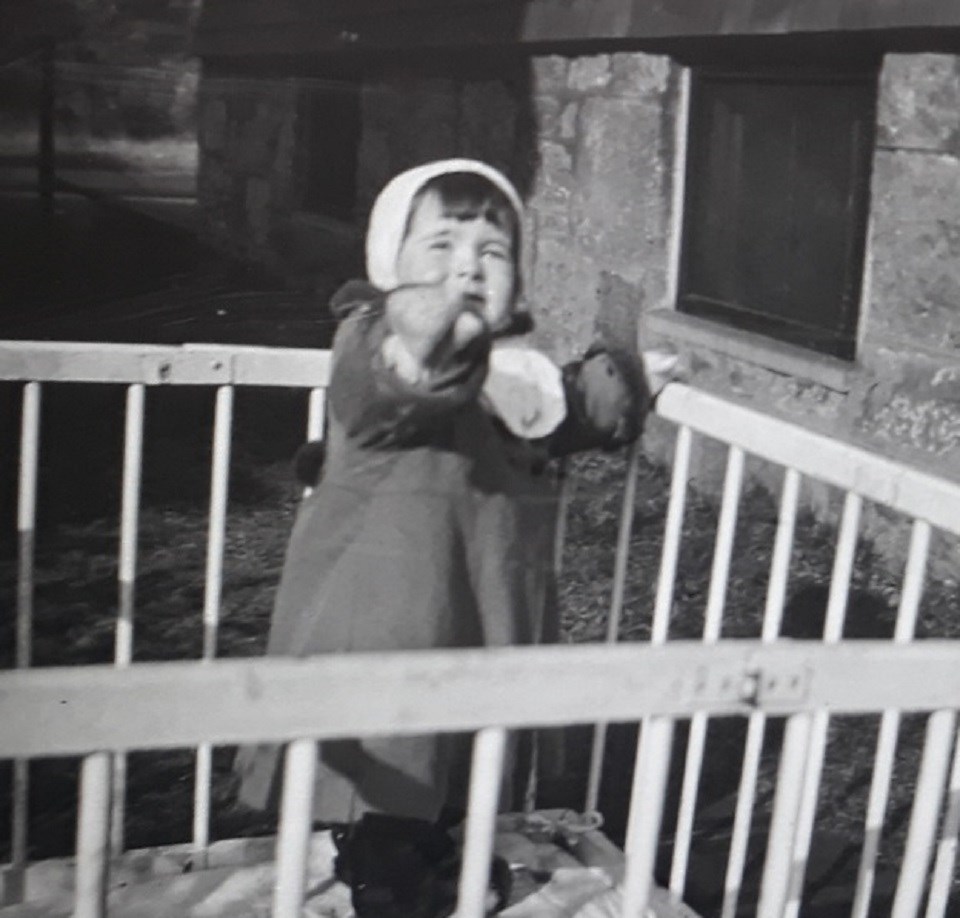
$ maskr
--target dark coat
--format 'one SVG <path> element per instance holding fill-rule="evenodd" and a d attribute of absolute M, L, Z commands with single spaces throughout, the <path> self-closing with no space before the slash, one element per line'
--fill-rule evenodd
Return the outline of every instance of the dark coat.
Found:
<path fill-rule="evenodd" d="M 380 346 L 386 333 L 381 300 L 374 295 L 352 305 L 334 340 L 327 449 L 322 481 L 301 505 L 289 544 L 271 625 L 267 654 L 301 656 L 326 653 L 526 644 L 541 638 L 556 510 L 554 486 L 543 468 L 544 451 L 509 436 L 478 404 L 489 344 L 480 342 L 424 385 L 407 385 L 382 363 Z M 445 802 L 457 803 L 465 784 L 463 752 L 455 738 L 426 736 L 322 743 L 313 808 L 315 820 L 352 822 L 368 809 L 433 820 Z M 237 760 L 243 802 L 261 808 L 271 803 L 278 769 L 278 747 L 243 748 Z"/>

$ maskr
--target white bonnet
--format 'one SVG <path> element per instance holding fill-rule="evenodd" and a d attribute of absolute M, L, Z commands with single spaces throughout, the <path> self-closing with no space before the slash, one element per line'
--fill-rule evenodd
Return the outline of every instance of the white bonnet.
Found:
<path fill-rule="evenodd" d="M 498 170 L 480 161 L 463 158 L 452 158 L 432 162 L 412 168 L 394 177 L 381 191 L 372 208 L 366 238 L 366 265 L 369 282 L 382 290 L 391 290 L 397 286 L 396 265 L 408 220 L 411 205 L 416 194 L 428 182 L 440 175 L 459 172 L 474 173 L 487 179 L 502 191 L 516 210 L 518 229 L 521 224 L 523 208 L 522 202 L 512 183 Z"/>

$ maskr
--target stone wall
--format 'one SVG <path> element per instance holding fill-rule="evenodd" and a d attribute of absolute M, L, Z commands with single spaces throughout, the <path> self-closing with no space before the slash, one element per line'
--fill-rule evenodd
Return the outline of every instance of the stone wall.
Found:
<path fill-rule="evenodd" d="M 859 429 L 885 451 L 917 456 L 938 470 L 960 479 L 960 57 L 944 55 L 889 55 L 881 76 L 876 151 L 874 161 L 869 267 L 871 280 L 863 326 L 861 359 L 872 380 L 859 420 Z"/>

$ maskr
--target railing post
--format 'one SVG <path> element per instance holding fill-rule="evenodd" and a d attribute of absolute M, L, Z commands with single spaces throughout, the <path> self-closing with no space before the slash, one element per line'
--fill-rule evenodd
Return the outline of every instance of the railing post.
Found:
<path fill-rule="evenodd" d="M 482 918 L 487 913 L 484 904 L 489 880 L 496 816 L 501 789 L 502 772 L 506 743 L 506 730 L 492 727 L 479 730 L 475 738 L 472 760 L 462 868 L 459 882 L 457 918 Z"/>
<path fill-rule="evenodd" d="M 111 771 L 112 757 L 109 752 L 98 752 L 86 756 L 82 762 L 77 837 L 77 861 L 74 918 L 105 918 L 106 910 L 109 846 Z"/>
<path fill-rule="evenodd" d="M 290 743 L 286 750 L 283 791 L 277 845 L 276 880 L 273 907 L 273 918 L 299 918 L 303 904 L 312 820 L 313 792 L 317 759 L 317 743 L 311 739 L 300 739 Z"/>
<path fill-rule="evenodd" d="M 234 390 L 232 386 L 222 386 L 217 389 L 212 459 L 210 508 L 209 512 L 203 616 L 203 661 L 213 660 L 216 654 L 221 598 L 229 476 L 231 436 L 233 420 Z M 198 746 L 195 772 L 193 846 L 199 857 L 204 858 L 209 842 L 212 767 L 212 748 L 208 743 Z"/>

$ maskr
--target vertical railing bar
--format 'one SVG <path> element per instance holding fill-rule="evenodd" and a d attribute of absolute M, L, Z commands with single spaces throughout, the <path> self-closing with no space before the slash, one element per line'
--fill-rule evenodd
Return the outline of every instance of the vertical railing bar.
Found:
<path fill-rule="evenodd" d="M 145 385 L 133 384 L 127 388 L 126 401 L 121 504 L 120 539 L 118 566 L 118 615 L 115 639 L 115 666 L 120 667 L 130 666 L 133 654 L 134 604 L 137 554 L 137 543 L 142 466 L 145 396 Z M 119 751 L 114 754 L 111 829 L 110 833 L 111 853 L 119 855 L 125 847 L 125 828 L 124 824 L 127 768 L 126 753 Z"/>
<path fill-rule="evenodd" d="M 312 388 L 309 393 L 306 432 L 307 442 L 323 438 L 326 411 L 326 390 L 322 388 Z M 313 492 L 313 487 L 307 485 L 304 489 L 304 497 Z"/>
<path fill-rule="evenodd" d="M 671 479 L 671 487 L 665 523 L 664 543 L 661 555 L 651 631 L 651 645 L 663 645 L 667 641 L 676 576 L 692 450 L 692 430 L 686 426 L 680 426 L 678 430 Z M 650 718 L 645 718 L 642 723 L 634 775 L 633 795 L 642 794 L 640 783 L 641 757 L 643 738 L 652 736 L 656 731 Z M 644 898 L 643 889 L 637 891 L 638 897 Z M 657 818 L 662 819 L 662 802 Z M 671 724 L 670 737 L 671 746 L 673 732 Z M 631 801 L 631 814 L 635 804 Z M 632 801 L 640 798 L 633 796 Z"/>
<path fill-rule="evenodd" d="M 706 643 L 714 643 L 719 639 L 734 541 L 744 466 L 744 451 L 738 447 L 730 445 L 728 456 L 702 639 Z M 669 884 L 670 891 L 678 898 L 682 898 L 690 852 L 697 799 L 705 749 L 708 718 L 698 711 L 691 719 L 689 731 Z"/>
<path fill-rule="evenodd" d="M 953 879 L 960 829 L 960 732 L 954 737 L 955 749 L 947 791 L 947 803 L 942 825 L 925 918 L 943 918 L 946 912 Z"/>
<path fill-rule="evenodd" d="M 857 878 L 852 918 L 866 918 L 869 911 L 875 879 L 875 872 L 892 777 L 901 716 L 899 711 L 890 709 L 883 712 L 878 737 L 865 820 L 864 841 Z M 924 582 L 931 532 L 931 527 L 925 520 L 915 520 L 912 527 L 910 544 L 894 633 L 895 643 L 908 643 L 913 639 Z"/>
<path fill-rule="evenodd" d="M 692 430 L 686 426 L 681 426 L 678 431 L 671 480 L 671 489 L 665 524 L 664 541 L 659 569 L 651 633 L 651 643 L 658 646 L 667 640 L 670 615 L 672 607 L 680 545 L 682 534 L 687 486 L 689 478 L 692 446 Z"/>
<path fill-rule="evenodd" d="M 712 643 L 719 639 L 735 534 L 744 467 L 744 451 L 738 447 L 730 445 L 726 472 L 709 587 L 703 634 L 703 642 Z"/>
<path fill-rule="evenodd" d="M 300 918 L 305 893 L 310 840 L 313 816 L 313 798 L 317 758 L 317 743 L 311 739 L 300 739 L 291 742 L 287 747 L 284 765 L 284 776 L 277 844 L 275 884 L 272 915 L 276 918 Z"/>
<path fill-rule="evenodd" d="M 621 619 L 629 554 L 629 545 L 632 533 L 640 449 L 638 442 L 631 445 L 628 457 L 616 546 L 612 592 L 605 637 L 606 643 L 616 643 Z M 608 724 L 602 721 L 594 724 L 588 777 L 587 810 L 591 811 L 597 808 Z"/>
<path fill-rule="evenodd" d="M 724 883 L 724 895 L 721 910 L 721 918 L 732 918 L 736 915 L 746 862 L 752 819 L 756 796 L 756 789 L 765 730 L 766 718 L 762 711 L 750 713 L 744 751 L 744 758 L 739 785 Z"/>
<path fill-rule="evenodd" d="M 778 516 L 778 524 L 771 561 L 771 574 L 767 592 L 763 622 L 761 632 L 761 640 L 768 642 L 776 640 L 780 633 L 794 539 L 801 478 L 800 474 L 795 468 L 786 468 Z"/>
<path fill-rule="evenodd" d="M 758 918 L 782 918 L 786 904 L 792 864 L 792 852 L 803 787 L 803 775 L 806 764 L 806 750 L 810 729 L 810 715 L 797 714 L 788 717 L 779 765 L 773 810 L 761 883 L 760 896 L 756 914 Z"/>
<path fill-rule="evenodd" d="M 491 727 L 478 731 L 474 741 L 464 839 L 463 861 L 459 880 L 457 918 L 483 918 L 486 912 L 485 901 L 489 882 L 496 818 L 500 798 L 506 739 L 506 732 L 503 728 Z"/>
<path fill-rule="evenodd" d="M 622 916 L 645 915 L 651 892 L 668 777 L 674 727 L 673 719 L 661 717 L 650 717 L 645 722 L 640 737 L 635 761 L 625 842 L 626 869 L 624 879 Z"/>
<path fill-rule="evenodd" d="M 37 382 L 27 382 L 23 389 L 18 483 L 17 527 L 18 531 L 18 556 L 15 666 L 20 670 L 31 666 L 35 581 L 35 541 L 40 437 L 41 385 Z M 22 891 L 23 872 L 26 868 L 28 847 L 29 765 L 27 760 L 19 759 L 14 762 L 11 852 L 11 885 L 16 885 L 18 893 Z"/>
<path fill-rule="evenodd" d="M 914 918 L 918 913 L 926 885 L 938 824 L 938 817 L 943 796 L 956 728 L 957 716 L 954 710 L 940 710 L 932 713 L 928 719 L 923 752 L 900 873 L 890 918 Z"/>
<path fill-rule="evenodd" d="M 323 434 L 326 406 L 326 390 L 322 388 L 312 388 L 309 393 L 306 435 L 308 441 L 321 438 Z"/>
<path fill-rule="evenodd" d="M 211 477 L 211 493 L 209 514 L 203 618 L 203 644 L 202 659 L 206 661 L 215 658 L 221 600 L 230 458 L 230 442 L 233 418 L 234 388 L 230 385 L 217 387 Z M 194 851 L 204 852 L 209 843 L 210 805 L 212 766 L 212 747 L 208 744 L 201 744 L 197 750 L 195 774 L 193 834 Z"/>
<path fill-rule="evenodd" d="M 111 766 L 112 754 L 107 752 L 97 752 L 84 757 L 81 769 L 80 797 L 77 832 L 75 904 L 73 918 L 103 918 L 106 914 L 106 903 L 109 845 Z"/>
<path fill-rule="evenodd" d="M 724 896 L 721 913 L 722 918 L 732 918 L 736 913 L 746 860 L 756 795 L 756 788 L 765 730 L 766 716 L 761 710 L 750 714 L 732 833 L 724 884 Z M 771 570 L 760 640 L 768 643 L 776 640 L 780 632 L 795 531 L 801 476 L 796 469 L 786 468 L 778 516 L 778 523 L 771 563 Z"/>
<path fill-rule="evenodd" d="M 788 890 L 785 918 L 794 918 L 799 912 L 808 857 L 813 833 L 828 736 L 829 714 L 825 710 L 813 713 L 808 747 L 806 754 L 807 763 L 804 775 L 804 785 L 794 847 L 793 866 L 791 872 L 791 885 Z M 855 557 L 862 509 L 862 497 L 849 491 L 845 497 L 832 573 L 823 633 L 823 642 L 833 644 L 841 639 Z"/>
<path fill-rule="evenodd" d="M 848 492 L 845 497 L 844 507 L 841 519 L 837 548 L 832 572 L 825 618 L 823 638 L 826 643 L 835 643 L 841 639 L 856 551 L 862 506 L 862 497 L 852 492 Z"/>

